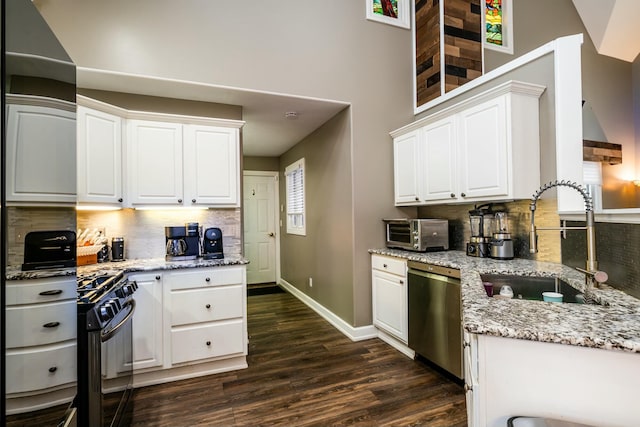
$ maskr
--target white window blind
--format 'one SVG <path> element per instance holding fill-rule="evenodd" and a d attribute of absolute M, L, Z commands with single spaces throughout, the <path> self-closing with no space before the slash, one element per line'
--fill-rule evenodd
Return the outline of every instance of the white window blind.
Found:
<path fill-rule="evenodd" d="M 287 200 L 287 233 L 302 235 L 306 235 L 305 218 L 305 186 L 304 165 L 305 167 L 304 157 L 290 165 L 285 169 Z"/>

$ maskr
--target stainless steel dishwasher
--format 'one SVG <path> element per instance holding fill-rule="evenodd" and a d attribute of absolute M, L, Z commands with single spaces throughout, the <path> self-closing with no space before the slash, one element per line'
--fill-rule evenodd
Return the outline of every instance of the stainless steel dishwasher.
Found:
<path fill-rule="evenodd" d="M 463 379 L 463 351 L 461 309 L 460 273 L 457 269 L 416 262 L 408 261 L 408 346 L 416 352 L 460 379 Z"/>

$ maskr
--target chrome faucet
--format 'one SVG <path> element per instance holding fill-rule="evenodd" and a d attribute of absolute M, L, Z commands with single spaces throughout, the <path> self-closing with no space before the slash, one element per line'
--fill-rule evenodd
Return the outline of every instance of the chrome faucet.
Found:
<path fill-rule="evenodd" d="M 556 180 L 541 186 L 533 195 L 530 205 L 531 214 L 530 237 L 530 253 L 537 253 L 537 230 L 552 230 L 561 231 L 573 229 L 586 230 L 587 246 L 587 252 L 586 269 L 576 268 L 579 271 L 585 273 L 585 283 L 588 289 L 599 286 L 599 284 L 604 282 L 609 278 L 605 272 L 597 270 L 595 234 L 595 223 L 592 198 L 584 187 L 574 182 Z M 544 192 L 548 189 L 561 186 L 571 188 L 579 192 L 585 201 L 586 227 L 544 227 L 536 228 L 534 220 L 534 215 L 536 208 L 537 201 Z"/>

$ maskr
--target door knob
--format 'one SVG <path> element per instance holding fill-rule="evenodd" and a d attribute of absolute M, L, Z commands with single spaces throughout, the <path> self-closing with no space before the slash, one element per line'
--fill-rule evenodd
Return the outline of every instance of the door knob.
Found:
<path fill-rule="evenodd" d="M 267 234 L 269 235 L 267 236 L 273 237 L 276 235 L 272 232 L 271 232 Z"/>

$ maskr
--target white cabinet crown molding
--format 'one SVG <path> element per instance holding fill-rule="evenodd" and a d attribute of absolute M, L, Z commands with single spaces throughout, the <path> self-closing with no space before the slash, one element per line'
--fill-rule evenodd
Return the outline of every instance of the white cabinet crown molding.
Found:
<path fill-rule="evenodd" d="M 539 98 L 545 90 L 545 86 L 514 80 L 510 80 L 457 103 L 402 127 L 390 132 L 391 137 L 395 138 L 412 131 L 419 129 L 429 123 L 451 116 L 468 108 L 497 97 L 508 93 L 534 97 Z"/>
<path fill-rule="evenodd" d="M 72 102 L 48 97 L 30 95 L 12 94 L 6 94 L 5 99 L 6 104 L 21 105 L 25 105 L 52 108 L 70 112 L 76 112 L 76 104 Z"/>
<path fill-rule="evenodd" d="M 83 106 L 116 115 L 126 119 L 158 121 L 185 124 L 196 124 L 225 127 L 230 128 L 242 128 L 246 122 L 241 120 L 214 118 L 199 116 L 194 116 L 175 114 L 152 112 L 129 110 L 81 95 L 77 95 L 77 104 Z"/>

